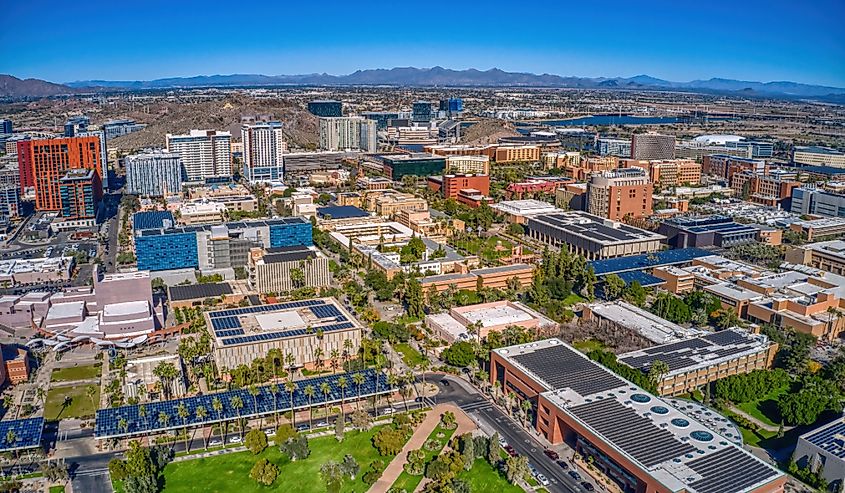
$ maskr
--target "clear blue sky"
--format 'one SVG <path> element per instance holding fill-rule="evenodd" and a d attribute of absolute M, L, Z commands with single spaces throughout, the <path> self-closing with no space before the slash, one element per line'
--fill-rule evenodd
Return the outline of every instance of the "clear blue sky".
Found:
<path fill-rule="evenodd" d="M 349 0 L 196 2 L 192 0 L 125 2 L 90 0 L 78 2 L 31 0 L 0 0 L 4 20 L 0 34 L 0 72 L 61 82 L 88 79 L 145 79 L 206 74 L 261 73 L 270 75 L 321 72 L 344 74 L 359 69 L 404 66 L 491 69 L 583 76 L 630 76 L 642 74 L 678 81 L 715 77 L 765 81 L 787 80 L 845 87 L 845 0 L 698 0 L 662 0 L 594 2 L 561 0 L 538 2 L 488 0 L 481 2 L 426 0 L 379 2 Z"/>

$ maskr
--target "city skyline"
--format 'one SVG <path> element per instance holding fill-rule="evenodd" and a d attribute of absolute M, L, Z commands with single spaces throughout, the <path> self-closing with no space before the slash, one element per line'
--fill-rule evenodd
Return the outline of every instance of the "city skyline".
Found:
<path fill-rule="evenodd" d="M 537 21 L 525 30 L 504 24 L 504 12 L 514 7 L 500 2 L 488 2 L 484 7 L 433 3 L 422 13 L 411 6 L 370 3 L 366 6 L 329 2 L 319 5 L 267 5 L 256 11 L 211 9 L 194 2 L 171 4 L 152 2 L 145 10 L 127 17 L 96 0 L 85 13 L 68 5 L 57 5 L 46 10 L 30 4 L 8 5 L 9 18 L 24 19 L 38 15 L 39 25 L 51 25 L 50 30 L 34 29 L 29 21 L 12 23 L 0 34 L 0 44 L 14 56 L 1 57 L 0 72 L 23 78 L 38 78 L 60 83 L 91 79 L 137 80 L 217 74 L 250 73 L 273 75 L 324 73 L 339 75 L 372 68 L 441 66 L 458 70 L 472 68 L 589 77 L 627 77 L 643 74 L 672 81 L 720 78 L 767 82 L 784 81 L 845 87 L 845 35 L 835 22 L 845 16 L 845 4 L 828 0 L 801 4 L 780 1 L 737 5 L 719 1 L 704 8 L 660 1 L 632 4 L 611 2 L 599 8 L 580 4 L 521 13 Z"/>

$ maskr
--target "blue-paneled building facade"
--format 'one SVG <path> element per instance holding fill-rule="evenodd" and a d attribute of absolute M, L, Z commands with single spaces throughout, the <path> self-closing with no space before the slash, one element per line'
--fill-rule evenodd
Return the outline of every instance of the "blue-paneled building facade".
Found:
<path fill-rule="evenodd" d="M 266 248 L 305 245 L 309 246 L 313 245 L 312 226 L 309 221 L 300 217 L 287 217 L 275 219 L 233 222 L 217 225 L 200 225 L 145 229 L 135 229 L 135 244 L 138 269 L 156 271 L 191 268 L 203 270 L 211 270 L 247 266 L 250 248 Z M 138 218 L 135 224 L 147 222 Z"/>

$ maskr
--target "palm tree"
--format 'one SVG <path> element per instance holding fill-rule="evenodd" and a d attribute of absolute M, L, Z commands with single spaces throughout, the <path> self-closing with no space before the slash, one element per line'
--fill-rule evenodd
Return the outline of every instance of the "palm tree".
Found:
<path fill-rule="evenodd" d="M 179 373 L 175 366 L 171 363 L 166 361 L 160 363 L 154 368 L 153 373 L 156 376 L 161 380 L 163 392 L 166 398 L 170 398 L 170 387 L 169 383 L 178 377 Z"/>
<path fill-rule="evenodd" d="M 340 356 L 340 354 L 338 350 L 337 349 L 333 349 L 330 354 L 331 362 L 331 366 L 334 374 L 336 373 L 338 366 L 338 360 Z"/>
<path fill-rule="evenodd" d="M 257 401 L 257 397 L 260 392 L 258 388 L 254 385 L 250 385 L 247 390 L 252 397 L 254 402 L 254 412 L 258 413 Z M 259 424 L 259 428 L 263 427 L 263 420 L 264 419 L 260 418 Z"/>
<path fill-rule="evenodd" d="M 493 395 L 494 401 L 498 401 L 499 392 L 501 389 L 501 383 L 497 380 L 493 385 Z"/>
<path fill-rule="evenodd" d="M 127 433 L 128 429 L 128 421 L 124 418 L 120 418 L 117 423 L 117 428 L 123 432 L 124 434 Z"/>
<path fill-rule="evenodd" d="M 212 408 L 218 416 L 218 420 L 220 421 L 221 431 L 223 435 L 223 443 L 226 444 L 226 426 L 222 418 L 223 404 L 219 397 L 215 396 L 212 400 Z"/>
<path fill-rule="evenodd" d="M 195 414 L 196 418 L 199 422 L 204 423 L 208 413 L 204 406 L 200 405 L 195 410 Z M 207 441 L 205 434 L 202 434 L 204 444 L 204 448 L 206 449 L 208 448 Z"/>
<path fill-rule="evenodd" d="M 291 420 L 291 424 L 295 429 L 295 415 L 294 396 L 294 392 L 298 389 L 298 385 L 294 382 L 289 380 L 289 381 L 285 382 L 285 388 L 290 395 Z"/>
<path fill-rule="evenodd" d="M 92 405 L 95 409 L 98 407 L 95 402 L 95 399 L 97 392 L 96 386 L 90 385 L 86 388 L 86 395 L 91 401 Z"/>
<path fill-rule="evenodd" d="M 390 372 L 387 376 L 388 391 L 396 387 L 398 383 L 398 377 L 394 373 Z M 387 393 L 388 406 L 392 406 L 391 397 L 391 393 Z"/>
<path fill-rule="evenodd" d="M 342 376 L 338 378 L 337 383 L 338 386 L 341 390 L 342 395 L 341 408 L 341 413 L 344 418 L 345 414 L 343 408 L 345 402 L 345 390 L 348 385 L 348 381 L 346 377 Z"/>
<path fill-rule="evenodd" d="M 529 413 L 532 408 L 532 404 L 530 400 L 526 399 L 521 402 L 520 406 L 524 414 L 525 418 L 525 427 L 528 428 L 529 422 L 528 423 Z"/>
<path fill-rule="evenodd" d="M 365 377 L 361 372 L 353 374 L 352 378 L 353 382 L 357 385 L 358 391 L 358 395 L 357 408 L 360 409 L 361 395 L 361 387 L 365 381 Z"/>
<path fill-rule="evenodd" d="M 315 361 L 315 365 L 318 369 L 323 367 L 323 362 L 322 358 L 324 354 L 323 349 L 319 346 L 318 346 L 313 349 L 313 356 Z"/>
<path fill-rule="evenodd" d="M 267 356 L 271 361 L 272 366 L 273 370 L 273 374 L 274 380 L 278 378 L 277 371 L 277 361 L 281 361 L 282 359 L 281 351 L 277 348 L 269 349 Z"/>
<path fill-rule="evenodd" d="M 17 437 L 15 432 L 14 430 L 10 428 L 7 432 L 7 433 L 5 437 L 5 443 L 10 446 L 14 445 L 17 441 Z"/>
<path fill-rule="evenodd" d="M 243 402 L 240 396 L 236 395 L 230 399 L 230 404 L 233 409 L 235 409 L 238 417 L 237 419 L 239 432 L 239 435 L 242 439 L 243 433 L 243 425 L 241 422 L 240 412 L 243 407 Z"/>
<path fill-rule="evenodd" d="M 413 386 L 410 384 L 413 380 L 413 376 L 409 371 L 401 378 L 399 382 L 400 386 L 400 393 L 403 398 L 403 402 L 406 412 L 410 411 L 409 410 L 408 405 L 408 399 L 412 394 Z"/>
<path fill-rule="evenodd" d="M 271 393 L 273 397 L 274 405 L 274 426 L 278 426 L 278 414 L 277 395 L 279 391 L 279 387 L 276 383 L 272 383 L 268 388 Z"/>
<path fill-rule="evenodd" d="M 328 396 L 331 391 L 331 387 L 326 381 L 320 384 L 320 389 L 324 396 L 324 405 L 325 415 L 326 421 L 328 418 Z"/>
<path fill-rule="evenodd" d="M 428 359 L 424 359 L 419 366 L 422 379 L 422 396 L 424 401 L 426 391 L 425 374 L 430 367 L 430 362 Z"/>
<path fill-rule="evenodd" d="M 158 421 L 160 425 L 164 428 L 167 428 L 169 423 L 170 416 L 164 411 L 160 411 L 158 415 Z"/>
<path fill-rule="evenodd" d="M 293 378 L 293 373 L 295 366 L 295 362 L 296 360 L 292 352 L 288 352 L 285 356 L 285 362 L 289 370 L 288 378 L 291 379 Z"/>
<path fill-rule="evenodd" d="M 148 428 L 147 417 L 148 412 L 145 404 L 140 404 L 139 407 L 139 415 L 144 421 L 145 430 Z"/>
<path fill-rule="evenodd" d="M 509 392 L 508 395 L 508 410 L 510 415 L 513 416 L 512 410 L 513 412 L 512 406 L 513 404 L 516 400 L 516 396 L 514 392 Z"/>
<path fill-rule="evenodd" d="M 315 389 L 313 385 L 309 384 L 304 387 L 303 393 L 308 397 L 309 401 L 309 430 L 312 426 L 313 414 L 312 400 L 315 394 Z"/>
<path fill-rule="evenodd" d="M 183 422 L 183 431 L 185 435 L 185 448 L 187 453 L 189 450 L 189 445 L 188 441 L 187 432 L 186 420 L 189 415 L 187 408 L 183 401 L 180 401 L 177 407 L 177 414 Z"/>
<path fill-rule="evenodd" d="M 348 363 L 348 361 L 351 355 L 352 347 L 353 349 L 353 344 L 351 340 L 347 338 L 347 339 L 344 340 L 343 345 L 344 351 L 343 355 L 344 359 L 344 364 Z"/>
<path fill-rule="evenodd" d="M 46 394 L 46 391 L 41 387 L 37 387 L 36 390 L 36 397 L 43 407 Z"/>

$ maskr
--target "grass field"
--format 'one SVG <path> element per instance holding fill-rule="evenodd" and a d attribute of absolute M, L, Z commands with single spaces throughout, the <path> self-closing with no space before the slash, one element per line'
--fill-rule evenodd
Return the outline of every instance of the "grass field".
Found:
<path fill-rule="evenodd" d="M 499 259 L 510 255 L 513 245 L 512 241 L 496 236 L 490 238 L 482 239 L 478 237 L 474 237 L 460 240 L 455 243 L 457 247 L 473 255 L 477 255 L 489 262 L 493 262 Z M 502 246 L 497 251 L 497 245 Z"/>
<path fill-rule="evenodd" d="M 566 306 L 571 306 L 575 304 L 576 303 L 586 301 L 585 298 L 584 298 L 579 295 L 575 293 L 571 293 L 561 302 Z"/>
<path fill-rule="evenodd" d="M 789 385 L 785 387 L 774 389 L 765 396 L 758 400 L 739 404 L 735 406 L 753 416 L 762 422 L 771 426 L 778 426 L 780 421 L 780 417 L 777 405 L 778 397 L 789 390 Z"/>
<path fill-rule="evenodd" d="M 602 342 L 594 339 L 588 339 L 586 340 L 576 341 L 572 344 L 575 348 L 584 353 L 588 353 L 589 351 L 603 349 L 606 347 Z"/>
<path fill-rule="evenodd" d="M 262 492 L 271 490 L 284 491 L 295 491 L 305 493 L 323 493 L 326 488 L 319 475 L 320 467 L 329 460 L 340 462 L 346 454 L 351 454 L 359 463 L 361 471 L 354 481 L 346 480 L 341 491 L 345 493 L 362 492 L 368 490 L 361 478 L 373 460 L 382 459 L 387 464 L 392 458 L 381 458 L 372 444 L 371 440 L 378 428 L 363 432 L 352 431 L 347 433 L 343 442 L 338 442 L 333 436 L 316 438 L 309 441 L 311 453 L 307 459 L 291 462 L 273 445 L 257 456 L 253 456 L 250 452 L 241 452 L 168 464 L 164 471 L 164 491 L 176 493 L 196 492 L 225 493 L 236 491 L 240 493 Z M 260 458 L 267 458 L 280 468 L 279 479 L 270 487 L 261 486 L 248 477 L 253 464 Z"/>
<path fill-rule="evenodd" d="M 51 377 L 51 382 L 58 382 L 82 380 L 97 378 L 100 376 L 101 366 L 85 365 L 58 369 L 53 370 Z"/>
<path fill-rule="evenodd" d="M 65 493 L 65 487 L 60 485 L 61 486 L 51 486 L 49 489 L 49 493 Z"/>
<path fill-rule="evenodd" d="M 406 343 L 397 343 L 393 344 L 393 348 L 402 355 L 403 360 L 409 367 L 413 368 L 422 363 L 424 359 L 421 353 Z"/>
<path fill-rule="evenodd" d="M 100 396 L 100 389 L 98 385 L 95 385 L 96 393 L 92 401 L 86 394 L 87 385 L 81 385 L 77 386 L 63 387 L 50 389 L 46 396 L 44 417 L 49 420 L 55 419 L 78 418 L 94 417 Z M 62 407 L 65 397 L 70 397 L 71 401 L 69 406 L 63 409 Z"/>
<path fill-rule="evenodd" d="M 408 492 L 413 492 L 424 477 L 423 475 L 413 475 L 409 474 L 404 470 L 393 484 L 392 488 L 403 489 Z M 429 434 L 428 439 L 436 439 L 441 441 L 444 449 L 455 430 L 449 430 L 442 428 L 439 425 Z M 425 453 L 424 463 L 427 464 L 434 459 L 434 457 L 440 454 L 441 450 L 431 451 L 423 449 Z M 441 432 L 445 434 L 445 438 L 437 438 L 437 434 Z M 473 490 L 471 491 L 487 491 L 485 490 Z"/>
<path fill-rule="evenodd" d="M 475 462 L 470 470 L 460 473 L 458 477 L 466 481 L 470 487 L 470 491 L 475 492 L 518 493 L 523 491 L 520 487 L 510 484 L 502 474 L 496 470 L 483 458 L 478 458 Z"/>

